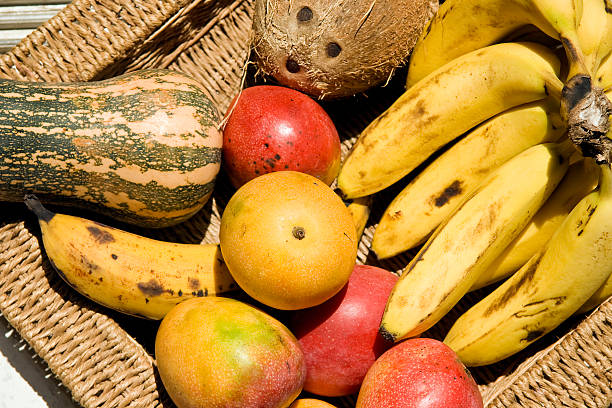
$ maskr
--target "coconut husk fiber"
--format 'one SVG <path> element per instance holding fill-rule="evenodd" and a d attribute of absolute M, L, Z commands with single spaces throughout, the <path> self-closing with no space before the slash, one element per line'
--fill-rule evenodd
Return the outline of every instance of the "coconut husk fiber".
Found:
<path fill-rule="evenodd" d="M 253 0 L 76 0 L 56 16 L 37 29 L 10 52 L 0 57 L 1 77 L 33 81 L 84 81 L 101 79 L 144 68 L 168 68 L 189 74 L 205 85 L 211 98 L 223 113 L 240 88 L 258 81 L 248 63 Z M 74 399 L 84 407 L 173 407 L 157 375 L 153 350 L 154 337 L 159 323 L 122 315 L 93 303 L 69 288 L 52 269 L 42 247 L 40 233 L 35 218 L 20 203 L 1 203 L 0 208 L 0 312 L 44 361 L 53 373 L 70 391 Z M 610 300 L 591 313 L 575 317 L 516 356 L 491 366 L 470 369 L 481 389 L 487 407 L 608 407 L 612 398 L 612 305 Z M 361 130 L 402 93 L 402 79 L 392 79 L 388 85 L 339 103 L 327 102 L 325 107 L 336 123 L 343 141 L 343 154 L 347 152 Z M 233 190 L 222 173 L 212 198 L 200 213 L 176 227 L 142 232 L 157 238 L 181 242 L 217 242 L 220 215 Z M 380 262 L 368 251 L 381 212 L 393 193 L 392 189 L 375 197 L 371 217 L 360 243 L 358 261 L 398 271 L 410 257 L 410 253 Z M 426 335 L 441 339 L 452 320 L 484 294 L 476 292 L 468 296 Z M 354 407 L 355 396 L 331 400 L 336 406 Z"/>

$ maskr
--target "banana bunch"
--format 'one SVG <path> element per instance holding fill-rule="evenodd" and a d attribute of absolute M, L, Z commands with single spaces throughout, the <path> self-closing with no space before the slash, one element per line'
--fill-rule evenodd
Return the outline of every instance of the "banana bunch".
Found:
<path fill-rule="evenodd" d="M 517 155 L 491 173 L 485 180 L 460 203 L 457 209 L 442 227 L 437 229 L 404 270 L 402 275 L 391 292 L 380 326 L 380 332 L 386 339 L 394 341 L 418 335 L 433 326 L 453 307 L 470 288 L 476 280 L 517 236 L 552 193 L 565 175 L 573 148 L 568 140 L 561 144 L 553 143 L 538 144 Z"/>
<path fill-rule="evenodd" d="M 595 293 L 608 278 L 612 269 L 612 259 L 609 255 L 612 248 L 612 170 L 607 162 L 601 166 L 601 180 L 599 189 L 585 196 L 566 218 L 545 247 L 537 253 L 517 272 L 490 294 L 462 315 L 453 325 L 443 341 L 456 352 L 461 360 L 468 366 L 479 366 L 497 362 L 521 350 L 556 327 L 573 314 Z"/>
<path fill-rule="evenodd" d="M 104 225 L 79 217 L 54 213 L 43 207 L 36 197 L 30 195 L 25 198 L 24 203 L 38 217 L 45 251 L 53 267 L 65 282 L 81 294 L 102 305 L 127 314 L 156 320 L 162 319 L 173 306 L 192 297 L 211 296 L 239 289 L 224 263 L 218 244 L 181 244 L 154 240 Z"/>
<path fill-rule="evenodd" d="M 440 148 L 491 117 L 515 107 L 544 99 L 554 93 L 559 99 L 564 85 L 558 77 L 561 65 L 556 55 L 546 47 L 533 43 L 504 43 L 490 46 L 467 54 L 457 58 L 409 88 L 391 107 L 369 125 L 361 134 L 343 163 L 338 176 L 338 186 L 347 199 L 373 194 L 391 185 L 412 171 Z"/>
<path fill-rule="evenodd" d="M 548 332 L 572 314 L 591 310 L 612 293 L 612 262 L 608 260 L 612 245 L 612 225 L 606 220 L 610 188 L 610 170 L 612 94 L 612 4 L 603 0 L 446 0 L 424 30 L 412 53 L 404 94 L 363 131 L 339 170 L 338 187 L 346 199 L 373 195 L 411 174 L 417 173 L 387 207 L 376 228 L 371 247 L 380 260 L 422 245 L 417 255 L 407 264 L 390 296 L 380 326 L 381 333 L 392 342 L 415 336 L 433 326 L 469 291 L 509 278 L 457 321 L 446 341 L 468 365 L 489 364 L 511 355 Z"/>
<path fill-rule="evenodd" d="M 423 242 L 430 234 L 450 213 L 465 196 L 478 185 L 488 173 L 519 153 L 530 147 L 541 143 L 557 141 L 565 131 L 559 113 L 559 103 L 550 98 L 523 105 L 501 113 L 478 126 L 428 166 L 405 187 L 389 205 L 383 215 L 375 232 L 372 243 L 372 249 L 380 259 L 391 257 L 414 247 Z"/>

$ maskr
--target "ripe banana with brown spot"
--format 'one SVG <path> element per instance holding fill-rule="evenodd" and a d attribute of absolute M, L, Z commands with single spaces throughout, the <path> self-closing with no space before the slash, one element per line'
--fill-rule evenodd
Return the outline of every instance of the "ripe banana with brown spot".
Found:
<path fill-rule="evenodd" d="M 604 59 L 599 67 L 598 71 L 594 77 L 596 84 L 607 92 L 612 91 L 612 55 Z"/>
<path fill-rule="evenodd" d="M 454 324 L 443 341 L 456 352 L 463 363 L 469 366 L 477 366 L 491 364 L 513 355 L 555 328 L 579 309 L 609 277 L 612 269 L 612 171 L 609 164 L 602 164 L 600 188 L 583 198 L 567 217 L 543 250 L 534 256 L 517 272 L 490 294 L 462 315 Z"/>
<path fill-rule="evenodd" d="M 470 290 L 475 290 L 503 279 L 517 271 L 535 254 L 542 249 L 567 216 L 580 200 L 597 187 L 599 178 L 599 168 L 592 159 L 586 158 L 570 165 L 567 173 L 557 188 L 520 234 L 476 281 Z"/>
<path fill-rule="evenodd" d="M 523 43 L 503 43 L 484 48 L 455 59 L 409 89 L 386 111 L 375 120 L 362 132 L 342 166 L 338 178 L 338 186 L 346 198 L 354 198 L 372 194 L 387 187 L 406 175 L 444 145 L 486 120 L 513 107 L 546 98 L 549 94 L 560 95 L 563 85 L 557 77 L 559 70 L 559 62 L 556 56 L 547 48 L 537 44 Z"/>
<path fill-rule="evenodd" d="M 556 141 L 562 134 L 565 129 L 558 114 L 560 104 L 550 98 L 541 101 L 521 106 L 502 113 L 482 124 L 470 132 L 461 140 L 436 159 L 401 191 L 386 209 L 375 231 L 371 247 L 379 259 L 391 257 L 419 245 L 446 218 L 463 198 L 490 172 L 525 149 L 537 144 Z"/>
<path fill-rule="evenodd" d="M 438 12 L 425 28 L 415 46 L 410 59 L 407 81 L 407 88 L 411 87 L 433 72 L 452 60 L 468 53 L 499 42 L 516 30 L 528 25 L 534 25 L 551 37 L 561 40 L 572 65 L 572 73 L 584 71 L 583 55 L 577 37 L 577 22 L 582 9 L 582 0 L 448 0 L 440 6 Z"/>
<path fill-rule="evenodd" d="M 151 239 L 114 228 L 79 217 L 53 213 L 46 208 L 32 195 L 25 197 L 25 205 L 38 216 L 45 251 L 54 268 L 67 283 L 81 294 L 100 304 L 123 313 L 151 319 L 162 319 L 173 306 L 192 297 L 215 295 L 238 289 L 225 264 L 217 244 L 185 244 L 165 242 Z"/>
<path fill-rule="evenodd" d="M 612 92 L 612 53 L 606 58 L 604 59 L 599 67 L 594 79 L 596 82 L 597 86 L 605 90 L 609 99 Z M 612 32 L 610 35 L 612 36 Z"/>
<path fill-rule="evenodd" d="M 467 292 L 474 282 L 501 253 L 504 249 L 521 231 L 557 186 L 567 170 L 569 157 L 574 148 L 567 142 L 563 144 L 550 143 L 537 145 L 524 151 L 502 165 L 493 172 L 471 193 L 433 234 L 404 270 L 389 297 L 379 330 L 386 339 L 396 341 L 417 335 L 428 329 L 440 320 Z"/>

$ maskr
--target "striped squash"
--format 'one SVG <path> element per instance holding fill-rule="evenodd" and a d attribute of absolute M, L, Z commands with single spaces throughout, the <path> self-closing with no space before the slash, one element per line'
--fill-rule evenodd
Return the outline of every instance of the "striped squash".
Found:
<path fill-rule="evenodd" d="M 0 145 L 2 149 L 0 160 L 0 199 L 6 201 L 21 201 L 26 193 L 35 193 L 45 202 L 74 206 L 101 213 L 120 221 L 151 228 L 171 226 L 187 219 L 203 207 L 212 192 L 216 176 L 220 168 L 222 136 L 217 127 L 218 111 L 204 93 L 202 85 L 184 74 L 167 70 L 143 70 L 102 81 L 75 83 L 40 83 L 0 80 Z"/>

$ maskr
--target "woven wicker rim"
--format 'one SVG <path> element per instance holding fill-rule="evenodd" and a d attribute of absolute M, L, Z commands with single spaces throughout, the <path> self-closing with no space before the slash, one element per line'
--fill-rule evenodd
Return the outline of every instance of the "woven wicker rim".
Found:
<path fill-rule="evenodd" d="M 211 97 L 223 111 L 240 87 L 241 78 L 248 54 L 252 0 L 141 1 L 137 0 L 77 0 L 32 33 L 10 52 L 0 57 L 0 76 L 7 78 L 35 81 L 78 81 L 99 79 L 142 68 L 159 67 L 180 70 L 200 80 L 209 90 Z M 69 289 L 54 273 L 40 249 L 37 225 L 19 204 L 3 204 L 5 209 L 0 230 L 0 311 L 71 392 L 74 399 L 84 407 L 173 407 L 157 375 L 149 338 L 138 338 L 138 329 L 150 333 L 156 325 L 146 322 L 138 323 L 89 302 Z M 536 407 L 608 407 L 612 400 L 612 302 L 611 299 L 573 327 L 567 327 L 552 344 L 526 350 L 515 362 L 475 370 L 487 407 L 531 406 Z M 166 239 L 188 242 L 214 242 L 217 236 L 219 215 L 227 199 L 226 192 L 215 195 L 205 210 L 178 228 L 161 231 L 160 236 Z M 344 126 L 343 151 L 345 155 L 359 131 L 374 117 L 366 115 Z M 358 262 L 372 264 L 369 249 L 375 225 L 369 224 L 360 243 Z M 386 101 L 374 99 L 369 106 L 374 113 L 385 106 Z M 398 269 L 397 260 L 382 266 L 392 270 Z M 353 406 L 354 398 L 340 400 L 344 406 Z M 129 333 L 126 329 L 130 326 L 140 326 Z"/>

